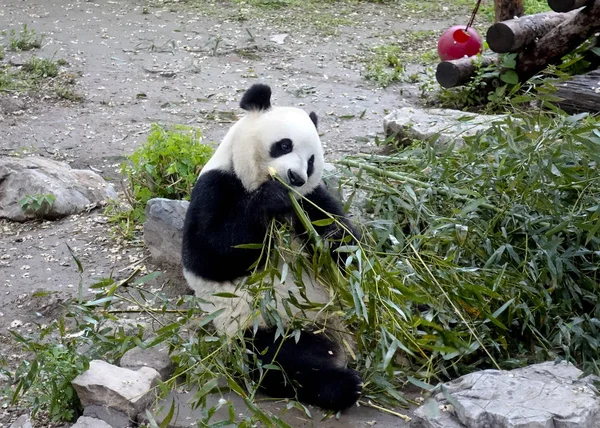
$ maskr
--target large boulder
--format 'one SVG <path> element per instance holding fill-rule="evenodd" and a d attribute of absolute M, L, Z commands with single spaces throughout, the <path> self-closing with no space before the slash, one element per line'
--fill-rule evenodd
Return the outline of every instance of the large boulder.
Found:
<path fill-rule="evenodd" d="M 480 371 L 465 375 L 445 385 L 446 391 L 437 395 L 434 402 L 417 409 L 410 427 L 419 428 L 431 428 L 461 426 L 472 428 L 546 428 L 551 427 L 576 428 L 600 428 L 600 402 L 590 379 L 580 379 L 583 373 L 571 364 L 546 362 L 509 371 L 489 370 Z M 437 409 L 454 406 L 454 412 L 431 412 Z"/>
<path fill-rule="evenodd" d="M 93 171 L 72 169 L 68 164 L 40 157 L 33 156 L 24 158 L 8 157 L 0 157 L 0 218 L 5 218 L 15 221 L 25 221 L 42 216 L 46 219 L 54 219 L 81 212 L 102 204 L 109 199 L 116 199 L 117 195 L 112 185 L 106 183 L 104 179 Z M 44 203 L 42 212 L 36 212 L 32 210 L 24 210 L 19 202 L 27 197 L 38 198 L 45 195 L 52 195 L 55 199 L 52 204 Z"/>

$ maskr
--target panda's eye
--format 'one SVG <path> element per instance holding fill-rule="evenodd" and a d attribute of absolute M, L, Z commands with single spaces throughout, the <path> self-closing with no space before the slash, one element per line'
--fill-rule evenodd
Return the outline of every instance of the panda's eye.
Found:
<path fill-rule="evenodd" d="M 311 165 L 311 167 L 314 163 L 314 155 L 312 155 L 308 161 L 308 165 Z"/>
<path fill-rule="evenodd" d="M 279 144 L 280 148 L 282 152 L 288 153 L 292 151 L 292 142 L 289 140 L 285 139 L 279 142 Z"/>
<path fill-rule="evenodd" d="M 271 145 L 270 150 L 270 157 L 275 158 L 291 153 L 293 150 L 293 144 L 292 140 L 286 138 L 276 142 Z"/>

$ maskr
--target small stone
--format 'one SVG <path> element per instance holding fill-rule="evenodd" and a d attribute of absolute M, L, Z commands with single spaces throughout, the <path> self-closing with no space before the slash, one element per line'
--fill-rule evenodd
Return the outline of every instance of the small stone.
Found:
<path fill-rule="evenodd" d="M 75 424 L 70 427 L 73 428 L 124 428 L 129 425 L 121 426 L 113 426 L 100 419 L 84 416 L 78 418 Z"/>
<path fill-rule="evenodd" d="M 33 426 L 30 418 L 29 415 L 25 414 L 26 415 L 22 415 L 9 427 L 12 428 L 33 428 Z"/>
<path fill-rule="evenodd" d="M 150 367 L 158 371 L 163 381 L 166 381 L 173 373 L 175 369 L 175 365 L 169 355 L 169 346 L 162 343 L 150 348 L 144 349 L 136 347 L 128 351 L 121 357 L 120 366 L 127 369 L 136 370 L 142 367 Z"/>
<path fill-rule="evenodd" d="M 150 404 L 154 397 L 153 389 L 160 377 L 157 371 L 148 367 L 143 367 L 137 371 L 122 368 L 112 365 L 100 360 L 92 360 L 88 370 L 75 378 L 72 383 L 83 406 L 97 405 L 118 410 L 133 418 Z"/>

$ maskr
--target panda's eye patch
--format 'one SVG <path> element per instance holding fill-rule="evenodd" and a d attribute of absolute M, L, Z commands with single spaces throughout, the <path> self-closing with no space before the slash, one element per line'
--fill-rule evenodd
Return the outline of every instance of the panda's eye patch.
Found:
<path fill-rule="evenodd" d="M 292 140 L 286 138 L 272 144 L 270 149 L 270 153 L 269 153 L 272 158 L 276 158 L 292 152 L 293 148 L 293 144 Z"/>

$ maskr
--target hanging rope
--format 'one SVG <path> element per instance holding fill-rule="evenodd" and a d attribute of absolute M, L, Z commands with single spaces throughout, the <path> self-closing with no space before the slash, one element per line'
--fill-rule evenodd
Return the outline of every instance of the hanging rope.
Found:
<path fill-rule="evenodd" d="M 465 31 L 470 27 L 472 26 L 476 16 L 479 8 L 481 4 L 482 0 L 477 0 L 476 6 L 475 7 L 471 15 L 471 17 L 465 29 Z"/>

